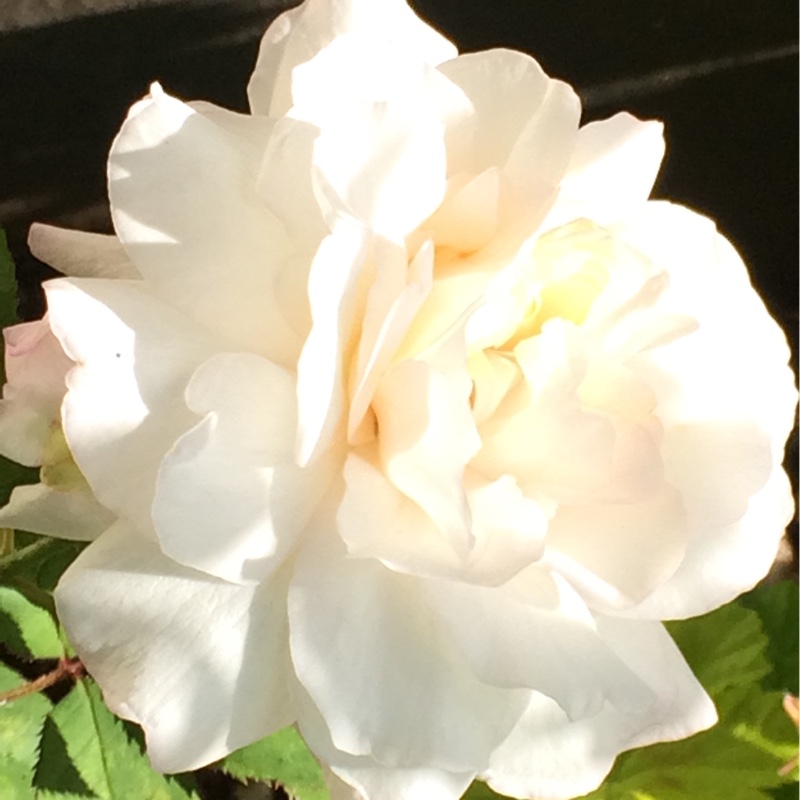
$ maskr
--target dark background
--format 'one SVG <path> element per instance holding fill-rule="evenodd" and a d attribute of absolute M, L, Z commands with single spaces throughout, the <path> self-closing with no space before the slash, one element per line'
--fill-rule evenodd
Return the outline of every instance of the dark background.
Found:
<path fill-rule="evenodd" d="M 654 195 L 683 202 L 714 217 L 743 254 L 770 309 L 788 333 L 797 357 L 798 200 L 797 61 L 797 0 L 415 0 L 418 12 L 467 51 L 502 45 L 532 53 L 549 73 L 573 84 L 585 100 L 585 120 L 600 119 L 622 109 L 666 121 L 667 157 Z M 169 92 L 187 99 L 207 99 L 238 110 L 246 110 L 245 88 L 264 26 L 287 4 L 270 0 L 193 0 L 140 3 L 130 9 L 70 16 L 70 0 L 61 0 L 27 23 L 16 18 L 0 30 L 0 226 L 6 227 L 22 283 L 22 314 L 28 318 L 42 312 L 38 281 L 49 273 L 25 251 L 25 234 L 31 222 L 38 220 L 97 231 L 109 230 L 104 183 L 105 160 L 110 142 L 131 103 L 145 93 L 151 80 L 159 80 Z M 796 443 L 788 456 L 796 477 Z"/>

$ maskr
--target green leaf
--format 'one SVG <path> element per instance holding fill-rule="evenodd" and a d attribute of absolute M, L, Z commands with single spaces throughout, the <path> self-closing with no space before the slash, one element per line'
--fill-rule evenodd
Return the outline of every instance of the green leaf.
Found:
<path fill-rule="evenodd" d="M 719 700 L 728 688 L 756 683 L 770 672 L 771 665 L 766 656 L 767 642 L 758 614 L 734 602 L 702 616 L 667 624 L 667 628 L 696 676 L 705 689 L 715 700 Z"/>
<path fill-rule="evenodd" d="M 795 581 L 785 581 L 768 586 L 760 586 L 740 598 L 740 603 L 759 614 L 763 628 L 769 640 L 767 655 L 773 666 L 771 673 L 764 680 L 765 687 L 798 695 L 800 666 L 798 662 L 798 653 L 800 649 L 800 591 Z"/>
<path fill-rule="evenodd" d="M 15 654 L 28 658 L 58 658 L 64 655 L 64 651 L 54 619 L 48 612 L 32 603 L 21 592 L 6 586 L 0 586 L 0 638 Z"/>
<path fill-rule="evenodd" d="M 57 704 L 49 718 L 43 734 L 41 759 L 36 773 L 35 784 L 42 797 L 55 796 L 65 792 L 99 800 L 129 800 L 134 786 L 135 796 L 155 800 L 186 800 L 197 796 L 173 780 L 159 774 L 152 769 L 136 739 L 130 736 L 124 725 L 106 708 L 96 684 L 89 679 L 78 682 L 66 697 Z"/>
<path fill-rule="evenodd" d="M 68 566 L 86 546 L 87 542 L 57 539 L 19 531 L 15 533 L 15 553 L 0 562 L 0 581 L 21 588 L 25 586 L 31 591 L 22 591 L 30 597 L 31 593 L 40 595 L 52 592 L 60 577 Z M 37 587 L 39 591 L 35 591 L 32 587 Z"/>
<path fill-rule="evenodd" d="M 320 766 L 295 728 L 287 727 L 270 736 L 252 744 L 229 755 L 218 765 L 223 771 L 240 780 L 254 779 L 261 781 L 274 781 L 280 784 L 288 794 L 297 800 L 327 800 L 329 796 Z"/>
<path fill-rule="evenodd" d="M 475 780 L 471 785 L 461 800 L 505 800 L 505 796 L 497 793 L 492 790 L 485 784 Z"/>
<path fill-rule="evenodd" d="M 31 797 L 31 784 L 39 754 L 39 741 L 45 718 L 52 706 L 49 700 L 43 694 L 31 694 L 6 703 L 0 707 L 0 798 Z M 25 679 L 0 662 L 0 692 L 5 692 L 25 683 Z"/>

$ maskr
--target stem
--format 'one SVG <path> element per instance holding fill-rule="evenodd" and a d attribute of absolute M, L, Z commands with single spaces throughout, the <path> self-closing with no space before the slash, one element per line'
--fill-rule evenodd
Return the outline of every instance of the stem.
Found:
<path fill-rule="evenodd" d="M 53 670 L 31 681 L 0 694 L 0 706 L 28 695 L 40 692 L 66 679 L 77 680 L 85 674 L 83 665 L 78 657 L 62 658 Z"/>
<path fill-rule="evenodd" d="M 0 570 L 4 569 L 13 563 L 24 559 L 37 552 L 50 544 L 53 539 L 47 538 L 43 538 L 27 546 L 9 553 L 0 559 Z"/>
<path fill-rule="evenodd" d="M 14 552 L 15 538 L 15 531 L 11 528 L 0 528 L 0 559 L 1 559 Z"/>

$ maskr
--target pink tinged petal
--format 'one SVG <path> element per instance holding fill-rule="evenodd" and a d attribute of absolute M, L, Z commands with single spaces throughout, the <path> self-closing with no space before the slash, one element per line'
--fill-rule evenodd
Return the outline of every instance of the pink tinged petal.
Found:
<path fill-rule="evenodd" d="M 197 421 L 183 400 L 184 389 L 196 367 L 214 353 L 218 345 L 205 330 L 147 293 L 140 282 L 81 279 L 62 279 L 48 282 L 45 287 L 52 327 L 66 354 L 77 363 L 69 374 L 62 412 L 63 429 L 72 454 L 100 502 L 119 515 L 134 521 L 144 532 L 152 529 L 150 510 L 159 463 L 175 440 Z"/>
<path fill-rule="evenodd" d="M 46 315 L 42 320 L 17 325 L 4 329 L 6 383 L 3 389 L 3 398 L 0 402 L 0 451 L 6 456 L 27 466 L 41 465 L 43 451 L 54 424 L 58 425 L 61 404 L 66 390 L 66 373 L 74 366 L 51 331 L 49 319 Z"/>
<path fill-rule="evenodd" d="M 709 727 L 717 721 L 714 707 L 662 626 L 656 623 L 636 623 L 598 617 L 597 630 L 603 640 L 656 696 L 656 702 L 641 711 L 623 712 L 607 703 L 597 715 L 572 721 L 553 700 L 532 692 L 527 710 L 510 736 L 494 751 L 489 769 L 482 776 L 496 792 L 515 797 L 543 797 L 566 800 L 586 793 L 597 787 L 610 770 L 617 755 L 625 750 L 657 742 L 684 738 Z"/>
<path fill-rule="evenodd" d="M 291 649 L 295 672 L 328 726 L 334 747 L 355 756 L 370 756 L 387 767 L 419 767 L 456 772 L 481 770 L 491 752 L 509 731 L 525 701 L 523 692 L 497 689 L 479 682 L 453 647 L 433 612 L 421 597 L 421 584 L 417 579 L 393 573 L 375 561 L 347 559 L 327 545 L 322 537 L 301 552 L 289 593 L 289 610 Z"/>
<path fill-rule="evenodd" d="M 314 160 L 317 194 L 327 218 L 334 214 L 351 216 L 378 234 L 399 242 L 434 212 L 444 197 L 446 185 L 446 160 L 442 124 L 428 115 L 414 112 L 402 103 L 383 102 L 355 105 L 326 124 L 315 143 Z"/>
<path fill-rule="evenodd" d="M 666 484 L 660 491 L 639 500 L 625 503 L 560 506 L 548 529 L 546 563 L 569 579 L 594 609 L 615 612 L 640 602 L 674 574 L 685 556 L 687 537 L 687 518 L 680 494 Z"/>
<path fill-rule="evenodd" d="M 253 351 L 284 365 L 294 364 L 302 342 L 277 302 L 275 283 L 295 251 L 282 224 L 258 197 L 256 181 L 272 126 L 268 120 L 241 117 L 219 109 L 213 114 L 201 113 L 167 95 L 155 84 L 149 97 L 134 106 L 112 146 L 109 163 L 109 191 L 115 228 L 129 256 L 136 264 L 154 293 L 238 348 Z M 216 121 L 220 114 L 232 118 L 223 126 Z M 250 135 L 236 135 L 244 125 Z"/>
<path fill-rule="evenodd" d="M 256 65 L 248 87 L 248 95 L 253 113 L 279 117 L 285 115 L 292 104 L 291 84 L 294 68 L 310 60 L 323 48 L 338 37 L 348 33 L 359 34 L 371 39 L 378 39 L 407 51 L 428 64 L 436 64 L 455 56 L 457 51 L 451 43 L 419 19 L 406 3 L 398 0 L 310 0 L 278 17 L 269 27 L 262 40 Z"/>
<path fill-rule="evenodd" d="M 450 582 L 426 582 L 424 590 L 477 677 L 488 684 L 506 688 L 530 688 L 554 699 L 571 720 L 597 715 L 606 701 L 624 713 L 642 713 L 656 700 L 652 692 L 608 646 L 597 632 L 595 623 L 583 602 L 565 580 L 534 567 L 513 579 L 512 587 L 490 588 Z M 523 584 L 524 601 L 515 595 L 514 584 Z"/>
<path fill-rule="evenodd" d="M 579 130 L 572 155 L 555 205 L 543 225 L 547 228 L 553 228 L 582 217 L 591 219 L 602 225 L 609 225 L 624 219 L 647 201 L 664 156 L 663 124 L 659 122 L 642 122 L 624 111 L 606 120 L 588 124 Z"/>
<path fill-rule="evenodd" d="M 348 438 L 353 440 L 373 398 L 381 377 L 386 370 L 432 286 L 434 255 L 431 243 L 427 242 L 422 245 L 410 264 L 406 263 L 405 249 L 384 241 L 376 262 L 376 278 L 367 296 L 354 374 L 351 378 L 353 387 L 348 423 Z"/>
<path fill-rule="evenodd" d="M 136 265 L 130 260 L 118 238 L 113 236 L 66 229 L 35 222 L 30 229 L 28 237 L 28 245 L 32 254 L 58 271 L 70 277 L 86 277 L 128 279 L 136 279 L 141 277 Z"/>
<path fill-rule="evenodd" d="M 308 468 L 297 467 L 293 459 L 296 424 L 295 378 L 285 370 L 257 356 L 246 354 L 222 354 L 212 358 L 196 370 L 185 392 L 188 408 L 205 418 L 181 437 L 161 464 L 153 510 L 154 523 L 164 553 L 180 563 L 233 582 L 259 582 L 271 576 L 293 548 L 330 482 L 331 464 L 323 460 Z"/>
<path fill-rule="evenodd" d="M 0 509 L 0 527 L 7 527 L 69 540 L 93 540 L 107 529 L 116 519 L 115 515 L 97 502 L 89 491 L 58 491 L 40 483 L 32 485 L 19 486 L 14 489 L 7 505 Z"/>
<path fill-rule="evenodd" d="M 297 364 L 297 391 L 298 421 L 296 459 L 300 466 L 306 466 L 315 455 L 330 447 L 339 428 L 343 424 L 346 410 L 345 361 L 354 347 L 364 290 L 362 275 L 368 248 L 363 231 L 355 226 L 343 224 L 323 241 L 313 260 L 309 277 L 308 292 L 313 324 Z"/>
<path fill-rule="evenodd" d="M 380 460 L 385 473 L 395 486 L 415 502 L 425 511 L 454 547 L 466 554 L 472 546 L 471 517 L 463 482 L 464 468 L 480 447 L 480 439 L 472 417 L 469 401 L 472 385 L 467 369 L 463 330 L 456 329 L 420 360 L 403 361 L 393 366 L 380 380 L 373 402 L 379 433 Z"/>
<path fill-rule="evenodd" d="M 104 699 L 114 713 L 144 726 L 149 756 L 155 768 L 162 772 L 180 772 L 201 767 L 293 722 L 288 696 L 289 667 L 286 643 L 285 579 L 278 576 L 257 586 L 232 585 L 176 564 L 161 553 L 157 545 L 143 540 L 121 522 L 88 547 L 63 575 L 54 595 L 59 615 L 80 658 L 103 689 Z"/>

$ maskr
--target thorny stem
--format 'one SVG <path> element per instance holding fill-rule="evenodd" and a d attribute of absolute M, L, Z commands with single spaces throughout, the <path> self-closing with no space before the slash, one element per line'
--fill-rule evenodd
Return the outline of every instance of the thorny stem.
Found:
<path fill-rule="evenodd" d="M 31 681 L 0 694 L 0 706 L 29 695 L 40 692 L 64 680 L 69 679 L 75 681 L 82 677 L 86 674 L 83 664 L 78 657 L 60 659 L 55 669 Z"/>

